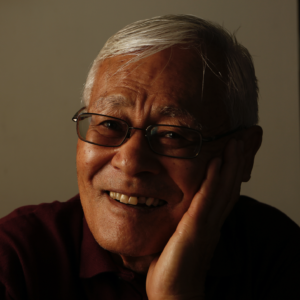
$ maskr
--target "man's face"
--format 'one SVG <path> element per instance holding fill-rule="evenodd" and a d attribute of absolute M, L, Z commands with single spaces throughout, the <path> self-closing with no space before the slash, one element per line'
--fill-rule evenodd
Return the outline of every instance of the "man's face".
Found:
<path fill-rule="evenodd" d="M 180 159 L 161 156 L 152 152 L 143 131 L 137 129 L 130 138 L 120 147 L 106 147 L 94 145 L 78 140 L 77 153 L 77 170 L 80 195 L 85 216 L 92 234 L 100 245 L 111 252 L 134 257 L 151 255 L 161 251 L 170 238 L 183 215 L 187 210 L 194 195 L 200 187 L 206 173 L 208 162 L 214 157 L 221 155 L 224 147 L 224 140 L 208 143 L 203 145 L 199 156 L 193 159 Z M 132 56 L 118 56 L 105 60 L 99 68 L 87 112 L 113 116 L 124 120 L 133 127 L 144 128 L 152 124 L 164 124 L 195 127 L 201 122 L 203 138 L 225 132 L 229 129 L 229 122 L 222 102 L 219 98 L 220 86 L 216 77 L 207 71 L 202 92 L 202 64 L 197 54 L 190 50 L 174 48 L 165 50 L 119 70 Z M 116 192 L 130 196 L 158 198 L 165 201 L 164 205 L 150 208 L 123 204 L 109 197 L 109 192 Z"/>

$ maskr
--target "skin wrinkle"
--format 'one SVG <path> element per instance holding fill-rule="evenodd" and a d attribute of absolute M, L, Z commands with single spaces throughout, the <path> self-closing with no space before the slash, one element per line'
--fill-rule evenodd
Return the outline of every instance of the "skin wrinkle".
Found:
<path fill-rule="evenodd" d="M 172 57 L 173 51 L 173 47 L 171 47 L 170 50 L 171 50 L 170 53 L 169 58 L 165 65 L 154 81 L 152 82 L 152 86 L 155 82 L 155 81 L 159 79 L 159 78 L 163 73 L 165 69 L 166 69 L 170 62 Z"/>
<path fill-rule="evenodd" d="M 224 147 L 229 138 L 220 140 L 204 145 L 199 156 L 192 160 L 174 159 L 157 155 L 151 151 L 148 144 L 141 131 L 138 131 L 120 147 L 112 148 L 93 145 L 79 140 L 77 154 L 78 183 L 83 208 L 89 228 L 100 245 L 112 252 L 119 253 L 125 266 L 142 273 L 146 272 L 152 257 L 163 249 L 189 205 L 193 197 L 198 190 L 205 175 L 207 166 L 213 157 L 221 156 Z M 119 111 L 135 127 L 143 128 L 156 123 L 178 123 L 177 118 L 154 113 L 154 109 L 169 107 L 178 107 L 189 112 L 204 126 L 210 129 L 203 133 L 214 135 L 228 130 L 229 122 L 222 105 L 216 96 L 218 88 L 215 81 L 210 81 L 211 86 L 207 86 L 207 79 L 203 97 L 209 97 L 209 92 L 213 101 L 199 101 L 201 94 L 201 87 L 202 67 L 200 59 L 195 61 L 196 54 L 188 50 L 174 50 L 172 60 L 161 74 L 161 70 L 169 59 L 168 49 L 144 60 L 144 64 L 137 69 L 135 65 L 130 65 L 123 70 L 129 70 L 130 75 L 124 77 L 120 72 L 113 77 L 107 76 L 120 66 L 120 57 L 111 58 L 101 64 L 93 90 L 89 111 L 93 108 L 94 103 L 100 98 L 120 94 L 135 101 L 135 107 L 128 107 L 120 106 Z M 115 204 L 110 201 L 105 191 L 115 191 L 130 195 L 135 193 L 165 200 L 168 204 L 148 215 L 133 211 L 128 212 L 116 208 Z M 135 256 L 134 263 L 129 262 Z M 160 80 L 155 80 L 159 73 Z M 212 128 L 219 128 L 215 132 Z M 178 117 L 182 123 L 183 118 Z"/>
<path fill-rule="evenodd" d="M 208 129 L 207 126 L 202 124 L 191 114 L 185 109 L 173 107 L 162 107 L 159 112 L 163 115 L 168 116 L 175 118 L 182 118 L 178 125 L 187 127 L 195 129 L 201 131 L 204 129 Z M 105 75 L 105 83 L 107 86 L 108 78 L 111 78 L 119 73 L 121 73 L 124 79 L 132 73 L 143 65 L 145 62 L 144 60 L 140 61 L 135 65 L 128 69 L 123 70 L 125 60 L 126 62 L 126 55 L 122 55 L 125 59 L 123 59 L 114 66 L 117 71 L 115 72 L 111 72 L 111 64 L 109 64 L 108 69 Z M 151 83 L 150 86 L 154 85 L 164 71 L 168 66 L 172 58 L 174 47 L 170 47 L 169 50 L 170 50 L 169 57 L 161 71 Z M 208 57 L 203 57 L 202 53 L 201 54 L 203 75 L 202 76 L 202 84 L 201 99 L 203 99 L 204 91 L 204 80 L 205 72 L 207 64 Z M 117 111 L 112 109 L 106 110 L 106 108 L 103 108 L 100 113 L 118 117 L 122 119 L 121 114 L 119 108 Z M 99 102 L 105 103 L 105 100 L 110 101 L 114 101 L 114 99 L 109 97 L 106 100 L 104 96 L 103 99 L 104 100 L 98 99 Z M 192 51 L 199 55 L 199 49 L 193 49 Z M 100 106 L 97 101 L 96 105 L 96 109 L 99 109 Z M 209 68 L 216 77 L 219 77 L 211 69 L 208 65 Z M 119 101 L 123 96 L 119 95 L 115 95 L 120 97 Z M 185 97 L 181 97 L 183 98 L 183 102 L 185 101 Z M 124 107 L 127 103 L 123 102 Z M 187 121 L 182 122 L 184 118 Z M 119 68 L 120 64 L 123 67 Z M 132 99 L 127 99 L 128 102 Z M 209 129 L 214 130 L 214 128 L 209 128 Z"/>
<path fill-rule="evenodd" d="M 113 116 L 117 116 L 121 118 L 122 114 L 120 112 L 123 107 L 132 107 L 135 105 L 135 101 L 132 100 L 121 95 L 108 95 L 110 96 L 100 98 L 94 103 L 93 108 L 90 112 L 94 111 L 103 114 Z M 179 123 L 183 126 L 199 130 L 200 132 L 203 127 L 200 122 L 198 122 L 194 116 L 185 109 L 179 107 L 168 105 L 170 106 L 165 106 L 154 109 L 154 113 L 173 118 L 180 118 L 181 120 Z M 189 121 L 184 122 L 185 119 Z"/>

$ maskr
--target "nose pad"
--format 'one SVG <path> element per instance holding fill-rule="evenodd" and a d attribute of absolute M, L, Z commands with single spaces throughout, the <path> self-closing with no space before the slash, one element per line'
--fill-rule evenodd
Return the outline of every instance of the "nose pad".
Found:
<path fill-rule="evenodd" d="M 133 135 L 135 130 L 140 130 L 138 129 L 143 130 L 139 128 L 130 127 L 127 134 L 126 138 L 129 138 L 133 136 L 131 135 Z"/>
<path fill-rule="evenodd" d="M 131 137 L 132 129 L 129 129 L 125 138 L 125 139 L 129 139 Z"/>
<path fill-rule="evenodd" d="M 128 139 L 132 137 L 134 129 L 135 130 L 139 130 L 143 131 L 144 129 L 141 128 L 129 127 L 128 132 L 126 136 L 126 139 Z"/>

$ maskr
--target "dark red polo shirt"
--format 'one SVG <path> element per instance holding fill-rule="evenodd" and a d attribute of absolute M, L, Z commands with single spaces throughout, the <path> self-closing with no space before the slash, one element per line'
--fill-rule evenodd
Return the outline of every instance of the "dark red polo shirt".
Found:
<path fill-rule="evenodd" d="M 82 299 L 147 299 L 145 288 L 145 278 L 115 264 L 109 252 L 100 247 L 94 239 L 85 221 L 78 195 L 65 203 L 58 202 L 22 207 L 0 220 L 0 299 Z M 300 228 L 282 213 L 273 208 L 246 197 L 241 197 L 222 229 L 221 239 L 215 253 L 206 283 L 206 295 L 208 299 L 300 299 Z"/>

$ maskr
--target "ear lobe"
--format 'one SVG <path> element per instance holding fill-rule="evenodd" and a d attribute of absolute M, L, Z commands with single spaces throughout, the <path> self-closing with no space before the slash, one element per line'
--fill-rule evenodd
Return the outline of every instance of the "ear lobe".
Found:
<path fill-rule="evenodd" d="M 244 130 L 241 135 L 241 139 L 243 140 L 244 144 L 244 151 L 243 156 L 244 154 L 245 163 L 242 180 L 244 182 L 246 182 L 250 180 L 255 156 L 261 145 L 262 141 L 263 129 L 259 126 L 256 125 L 251 127 Z"/>

